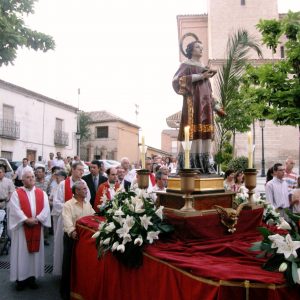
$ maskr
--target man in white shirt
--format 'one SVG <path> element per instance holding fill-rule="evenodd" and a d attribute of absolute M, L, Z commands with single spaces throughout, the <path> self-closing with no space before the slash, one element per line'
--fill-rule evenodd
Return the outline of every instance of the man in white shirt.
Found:
<path fill-rule="evenodd" d="M 51 227 L 50 209 L 47 194 L 41 190 L 35 187 L 35 179 L 33 171 L 29 171 L 25 170 L 22 177 L 24 186 L 18 189 L 12 194 L 9 206 L 8 227 L 11 232 L 10 276 L 10 280 L 17 282 L 16 290 L 23 290 L 28 285 L 32 290 L 38 287 L 34 279 L 44 275 L 44 248 L 43 227 Z"/>
<path fill-rule="evenodd" d="M 61 152 L 57 152 L 57 156 L 53 161 L 53 166 L 55 166 L 59 167 L 63 169 L 65 168 L 65 164 L 61 154 Z"/>
<path fill-rule="evenodd" d="M 14 175 L 13 179 L 15 179 L 15 185 L 18 186 L 23 186 L 22 179 L 23 172 L 28 171 L 33 171 L 33 169 L 29 166 L 27 158 L 23 158 L 22 163 L 17 169 Z"/>
<path fill-rule="evenodd" d="M 284 208 L 288 208 L 290 206 L 289 199 L 289 194 L 288 185 L 285 180 L 283 180 L 284 176 L 284 172 L 285 170 L 282 164 L 275 164 L 274 167 L 275 175 L 272 180 L 269 181 L 266 185 L 266 197 L 267 201 L 271 203 L 279 212 L 284 218 Z"/>

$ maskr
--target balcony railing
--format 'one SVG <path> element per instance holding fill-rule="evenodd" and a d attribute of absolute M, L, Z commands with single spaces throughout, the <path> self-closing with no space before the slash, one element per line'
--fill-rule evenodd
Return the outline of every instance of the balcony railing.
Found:
<path fill-rule="evenodd" d="M 5 138 L 12 139 L 19 139 L 20 137 L 20 122 L 16 122 L 12 120 L 6 119 L 0 119 L 0 136 Z"/>
<path fill-rule="evenodd" d="M 54 133 L 54 143 L 55 145 L 64 146 L 68 146 L 69 144 L 69 137 L 68 133 L 63 131 L 57 130 L 55 130 Z"/>

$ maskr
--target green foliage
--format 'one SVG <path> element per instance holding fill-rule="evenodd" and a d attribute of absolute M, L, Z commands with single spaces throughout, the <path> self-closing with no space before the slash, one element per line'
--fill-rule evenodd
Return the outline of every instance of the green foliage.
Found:
<path fill-rule="evenodd" d="M 0 1 L 0 66 L 5 65 L 12 64 L 16 57 L 18 48 L 24 46 L 36 50 L 41 50 L 44 52 L 55 48 L 55 43 L 52 37 L 40 32 L 38 32 L 27 27 L 23 19 L 23 15 L 34 14 L 34 4 L 37 0 L 24 0 L 20 1 L 12 0 L 6 0 L 4 1 Z"/>
<path fill-rule="evenodd" d="M 262 37 L 263 42 L 268 48 L 272 49 L 273 53 L 277 52 L 276 51 L 276 48 L 279 42 L 279 39 L 282 33 L 282 29 L 278 20 L 272 19 L 274 20 L 260 20 L 259 24 L 256 26 L 262 34 L 263 39 Z"/>
<path fill-rule="evenodd" d="M 223 170 L 226 170 L 228 167 L 228 163 L 232 160 L 233 156 L 233 148 L 231 144 L 230 145 L 231 135 L 232 134 L 228 133 L 224 135 L 224 140 L 222 149 L 217 152 L 214 159 L 215 160 L 217 164 L 221 164 Z"/>
<path fill-rule="evenodd" d="M 285 18 L 281 20 L 271 20 L 260 21 L 258 27 L 262 34 L 264 43 L 274 50 L 278 44 L 280 35 L 285 35 L 288 40 L 285 45 L 286 53 L 286 59 L 278 61 L 272 64 L 265 64 L 258 67 L 248 66 L 243 80 L 242 93 L 244 98 L 256 109 L 255 113 L 258 118 L 272 119 L 275 123 L 282 125 L 291 125 L 295 126 L 300 124 L 300 12 L 295 13 L 289 12 Z"/>
<path fill-rule="evenodd" d="M 221 67 L 216 77 L 216 94 L 222 107 L 226 113 L 225 118 L 216 118 L 217 128 L 220 138 L 218 153 L 216 156 L 217 161 L 225 163 L 224 168 L 232 158 L 232 155 L 228 155 L 229 151 L 223 149 L 225 142 L 226 133 L 244 132 L 249 130 L 249 128 L 252 122 L 252 117 L 249 113 L 250 109 L 250 104 L 242 98 L 239 89 L 240 84 L 247 61 L 250 50 L 254 50 L 260 57 L 262 54 L 259 45 L 256 40 L 256 39 L 249 35 L 247 31 L 241 29 L 228 38 L 227 47 L 227 53 L 225 62 Z"/>
<path fill-rule="evenodd" d="M 88 141 L 91 136 L 91 131 L 89 125 L 91 119 L 88 113 L 81 111 L 79 114 L 79 122 L 80 136 L 80 140 L 83 141 Z"/>
<path fill-rule="evenodd" d="M 243 171 L 247 168 L 248 164 L 248 158 L 244 156 L 240 156 L 240 157 L 235 158 L 231 160 L 230 161 L 228 164 L 228 169 L 231 169 L 235 171 L 235 172 L 239 171 Z"/>

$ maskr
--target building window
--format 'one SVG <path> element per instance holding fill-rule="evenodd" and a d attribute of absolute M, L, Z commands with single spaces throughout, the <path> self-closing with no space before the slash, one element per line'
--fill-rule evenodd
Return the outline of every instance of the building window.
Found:
<path fill-rule="evenodd" d="M 286 57 L 285 56 L 284 46 L 281 46 L 280 49 L 280 57 L 282 58 Z"/>
<path fill-rule="evenodd" d="M 108 126 L 99 126 L 101 127 L 96 127 L 96 138 L 108 138 Z"/>
<path fill-rule="evenodd" d="M 8 120 L 14 121 L 14 107 L 7 105 L 4 104 L 3 107 L 3 119 Z"/>
<path fill-rule="evenodd" d="M 1 151 L 1 157 L 7 159 L 8 161 L 12 161 L 13 153 L 14 152 L 5 151 Z"/>
<path fill-rule="evenodd" d="M 55 126 L 55 130 L 59 131 L 63 131 L 63 120 L 58 118 L 56 118 Z"/>
<path fill-rule="evenodd" d="M 245 5 L 246 0 L 241 0 L 241 5 Z"/>

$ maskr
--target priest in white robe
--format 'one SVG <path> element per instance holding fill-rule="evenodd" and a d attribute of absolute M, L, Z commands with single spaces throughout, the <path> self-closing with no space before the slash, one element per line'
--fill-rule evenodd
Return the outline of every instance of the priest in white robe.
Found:
<path fill-rule="evenodd" d="M 35 187 L 35 179 L 33 171 L 25 171 L 22 176 L 24 186 L 15 191 L 12 195 L 9 205 L 8 226 L 11 233 L 10 277 L 10 281 L 17 281 L 17 290 L 23 290 L 27 285 L 34 290 L 38 287 L 34 279 L 44 275 L 44 245 L 43 226 L 50 227 L 51 225 L 50 209 L 47 194 L 41 190 Z"/>

